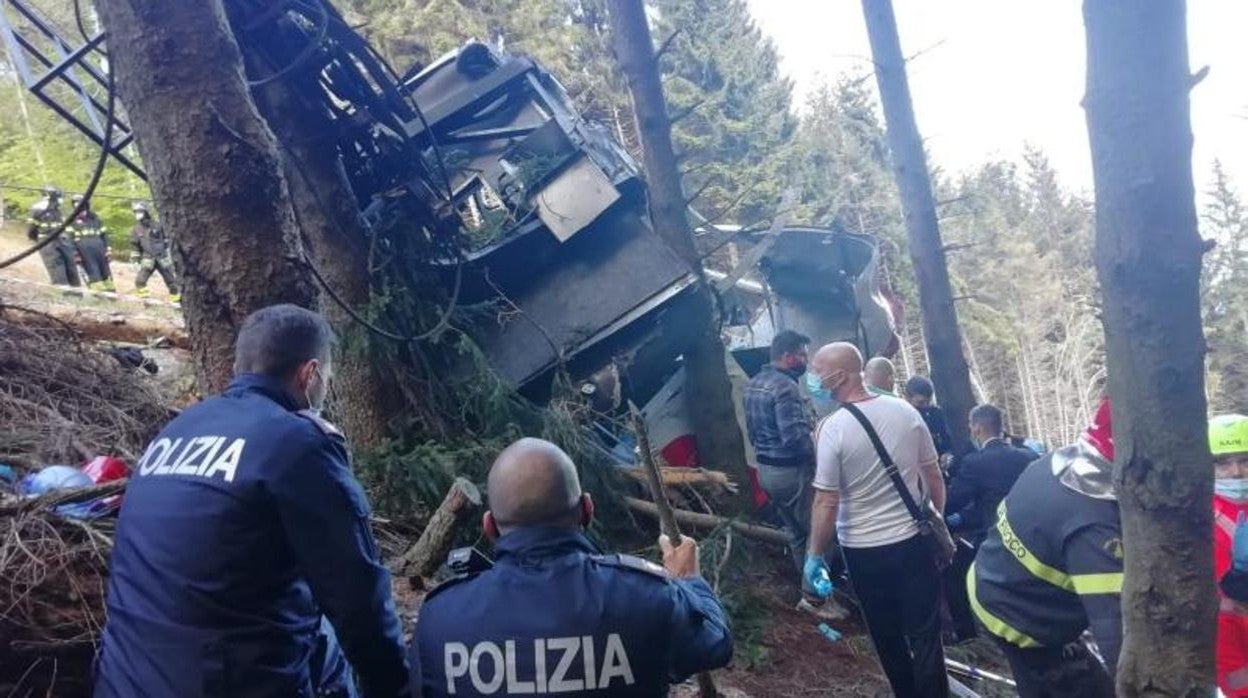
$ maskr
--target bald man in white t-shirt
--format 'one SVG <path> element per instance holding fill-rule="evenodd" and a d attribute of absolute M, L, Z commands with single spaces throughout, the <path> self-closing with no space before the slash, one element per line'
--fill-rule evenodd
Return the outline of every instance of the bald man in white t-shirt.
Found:
<path fill-rule="evenodd" d="M 942 581 L 932 555 L 863 426 L 844 408 L 825 419 L 816 430 L 815 494 L 805 570 L 808 577 L 823 577 L 822 557 L 835 531 L 880 662 L 896 696 L 943 698 L 948 692 L 940 633 L 939 606 Z M 861 353 L 850 343 L 834 343 L 819 349 L 809 367 L 842 404 L 854 404 L 873 426 L 915 502 L 929 499 L 943 511 L 945 490 L 933 441 L 920 413 L 901 398 L 872 394 L 864 388 Z"/>

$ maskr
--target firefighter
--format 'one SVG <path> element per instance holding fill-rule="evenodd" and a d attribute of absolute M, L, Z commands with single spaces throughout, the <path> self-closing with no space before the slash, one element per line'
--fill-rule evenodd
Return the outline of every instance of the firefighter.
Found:
<path fill-rule="evenodd" d="M 75 262 L 75 249 L 69 235 L 62 234 L 56 240 L 41 247 L 39 252 L 52 283 L 58 285 L 76 287 L 80 284 Z M 41 242 L 55 233 L 62 223 L 60 207 L 62 192 L 53 185 L 44 188 L 45 197 L 34 204 L 30 210 L 28 222 L 28 238 L 32 241 Z"/>
<path fill-rule="evenodd" d="M 1215 575 L 1222 583 L 1220 591 L 1216 654 L 1217 685 L 1225 695 L 1237 698 L 1248 696 L 1248 607 L 1243 604 L 1242 580 L 1237 586 L 1235 577 L 1243 577 L 1242 563 L 1233 559 L 1237 522 L 1248 513 L 1248 416 L 1233 414 L 1213 417 L 1209 423 L 1209 441 L 1215 469 L 1215 493 L 1213 498 Z"/>
<path fill-rule="evenodd" d="M 132 207 L 136 222 L 131 232 L 131 262 L 139 265 L 135 280 L 136 293 L 141 296 L 148 296 L 147 283 L 153 272 L 158 270 L 171 296 L 171 300 L 176 303 L 180 300 L 178 281 L 172 263 L 168 241 L 164 228 L 152 219 L 149 208 L 142 202 L 135 202 Z"/>
<path fill-rule="evenodd" d="M 990 527 L 967 579 L 972 608 L 981 622 L 996 638 L 1012 668 L 1021 698 L 1114 697 L 1113 679 L 1122 638 L 1120 600 L 1123 564 L 1119 510 L 1112 482 L 1113 437 L 1109 403 L 1104 401 L 1080 441 L 1029 464 L 998 508 L 996 525 Z M 1090 629 L 1104 660 L 1099 659 L 1082 637 Z"/>
<path fill-rule="evenodd" d="M 91 208 L 88 200 L 71 223 L 70 233 L 88 280 L 87 287 L 93 290 L 114 291 L 115 287 L 109 266 L 110 252 L 107 237 L 107 229 L 97 214 Z M 83 202 L 83 196 L 75 195 L 71 199 L 75 211 Z"/>

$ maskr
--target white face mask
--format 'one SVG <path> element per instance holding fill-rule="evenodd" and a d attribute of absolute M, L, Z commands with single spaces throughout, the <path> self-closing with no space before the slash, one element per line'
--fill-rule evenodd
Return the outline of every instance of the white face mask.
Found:
<path fill-rule="evenodd" d="M 1238 502 L 1248 501 L 1248 479 L 1240 478 L 1215 478 L 1215 493 L 1220 496 L 1227 499 Z"/>

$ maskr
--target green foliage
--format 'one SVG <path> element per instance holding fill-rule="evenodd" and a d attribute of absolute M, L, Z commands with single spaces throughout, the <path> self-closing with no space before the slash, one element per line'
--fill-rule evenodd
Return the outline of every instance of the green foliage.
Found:
<path fill-rule="evenodd" d="M 1215 413 L 1235 412 L 1248 414 L 1248 287 L 1248 214 L 1240 196 L 1219 162 L 1215 161 L 1213 167 L 1213 185 L 1207 193 L 1207 201 L 1201 213 L 1202 232 L 1215 245 L 1206 256 L 1202 284 L 1203 321 L 1208 345 L 1207 379 L 1211 411 Z"/>

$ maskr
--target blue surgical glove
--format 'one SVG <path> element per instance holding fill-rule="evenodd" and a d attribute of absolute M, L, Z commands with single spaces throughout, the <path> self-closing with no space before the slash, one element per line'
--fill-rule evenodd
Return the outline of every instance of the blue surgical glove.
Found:
<path fill-rule="evenodd" d="M 1248 512 L 1241 511 L 1238 516 L 1232 544 L 1232 566 L 1237 571 L 1248 572 Z M 809 567 L 809 557 L 807 563 Z"/>
<path fill-rule="evenodd" d="M 834 588 L 826 562 L 821 556 L 807 554 L 805 561 L 803 571 L 804 578 L 809 588 L 820 598 L 828 598 L 832 593 Z"/>
<path fill-rule="evenodd" d="M 950 529 L 957 529 L 963 524 L 963 518 L 960 512 L 956 512 L 946 516 L 945 520 L 947 525 Z"/>

